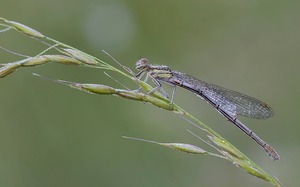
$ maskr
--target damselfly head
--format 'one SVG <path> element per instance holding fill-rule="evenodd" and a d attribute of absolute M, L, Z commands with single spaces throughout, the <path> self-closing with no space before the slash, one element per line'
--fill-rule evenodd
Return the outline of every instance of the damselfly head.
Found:
<path fill-rule="evenodd" d="M 143 58 L 139 59 L 136 63 L 136 69 L 138 70 L 142 70 L 148 67 L 149 66 L 148 61 L 146 58 Z"/>

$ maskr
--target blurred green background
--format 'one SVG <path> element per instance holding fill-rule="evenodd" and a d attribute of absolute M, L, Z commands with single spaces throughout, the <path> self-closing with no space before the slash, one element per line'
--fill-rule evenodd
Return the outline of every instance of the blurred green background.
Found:
<path fill-rule="evenodd" d="M 2 17 L 20 22 L 38 30 L 44 34 L 114 64 L 101 50 L 106 50 L 126 66 L 133 68 L 136 60 L 142 56 L 148 58 L 152 63 L 168 65 L 174 69 L 196 76 L 200 79 L 242 92 L 260 99 L 270 104 L 275 111 L 275 116 L 267 120 L 256 120 L 240 117 L 244 123 L 274 147 L 281 156 L 281 160 L 274 162 L 248 137 L 228 122 L 204 102 L 186 91 L 179 89 L 176 94 L 175 102 L 220 133 L 270 174 L 275 176 L 286 186 L 299 186 L 300 120 L 299 114 L 300 42 L 300 1 L 242 1 L 183 1 L 175 0 L 153 1 L 129 0 L 117 1 L 89 0 L 15 1 L 1 0 L 0 12 Z M 150 144 L 122 139 L 122 135 L 149 139 L 164 142 L 178 142 L 191 143 L 207 149 L 207 146 L 188 133 L 187 128 L 198 134 L 202 133 L 176 115 L 149 105 L 109 96 L 96 96 L 81 92 L 32 76 L 33 72 L 52 78 L 81 82 L 98 83 L 119 87 L 114 81 L 104 75 L 101 70 L 52 64 L 42 66 L 31 68 L 22 68 L 0 81 L 0 186 L 10 187 L 57 186 L 71 187 L 92 186 L 171 186 L 175 187 L 188 186 L 272 186 L 267 183 L 248 174 L 223 160 L 211 157 L 187 154 Z M 41 51 L 41 45 L 22 36 L 18 37 L 3 32 L 0 36 L 0 45 L 23 54 L 34 55 Z M 0 62 L 4 63 L 16 60 L 16 56 L 0 51 Z M 127 85 L 134 89 L 135 85 L 124 80 Z M 114 74 L 120 81 L 125 79 Z"/>

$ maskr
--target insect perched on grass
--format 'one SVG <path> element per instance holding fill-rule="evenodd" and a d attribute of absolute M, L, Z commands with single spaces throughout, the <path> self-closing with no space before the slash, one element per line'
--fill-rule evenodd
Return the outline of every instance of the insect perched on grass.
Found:
<path fill-rule="evenodd" d="M 232 123 L 249 136 L 265 150 L 272 159 L 277 160 L 281 158 L 274 149 L 240 121 L 236 117 L 240 115 L 257 119 L 267 119 L 273 115 L 273 111 L 270 106 L 263 102 L 250 96 L 218 86 L 213 84 L 207 83 L 184 73 L 172 70 L 167 66 L 149 64 L 147 59 L 142 58 L 136 62 L 136 69 L 140 71 L 136 75 L 136 77 L 141 78 L 146 73 L 145 83 L 150 77 L 156 86 L 153 90 L 149 91 L 148 94 L 160 90 L 164 96 L 168 97 L 167 93 L 162 88 L 161 81 L 174 87 L 170 102 L 170 108 L 172 105 L 177 85 L 192 92 L 197 96 L 203 99 L 214 108 L 229 121 Z"/>

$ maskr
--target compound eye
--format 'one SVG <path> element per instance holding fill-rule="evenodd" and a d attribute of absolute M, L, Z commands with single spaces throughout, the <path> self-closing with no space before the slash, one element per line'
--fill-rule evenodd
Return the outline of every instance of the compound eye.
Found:
<path fill-rule="evenodd" d="M 136 62 L 136 69 L 140 70 L 146 68 L 148 65 L 148 60 L 146 58 L 142 58 Z"/>

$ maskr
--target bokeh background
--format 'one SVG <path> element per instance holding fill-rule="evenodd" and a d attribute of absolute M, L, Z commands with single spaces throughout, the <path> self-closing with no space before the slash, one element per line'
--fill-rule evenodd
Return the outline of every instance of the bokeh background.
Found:
<path fill-rule="evenodd" d="M 179 89 L 176 94 L 175 102 L 193 114 L 225 137 L 268 172 L 276 177 L 286 186 L 300 186 L 299 108 L 300 48 L 300 1 L 281 1 L 277 0 L 255 1 L 236 0 L 230 1 L 193 1 L 165 0 L 161 1 L 123 0 L 60 0 L 44 1 L 32 0 L 22 1 L 1 0 L 0 16 L 26 24 L 49 36 L 114 64 L 101 50 L 106 50 L 126 66 L 133 68 L 136 60 L 142 56 L 148 58 L 152 63 L 168 65 L 174 69 L 188 73 L 206 81 L 242 92 L 260 99 L 271 105 L 275 112 L 275 116 L 267 120 L 255 120 L 241 117 L 242 121 L 274 147 L 281 156 L 281 160 L 274 162 L 248 137 L 228 122 L 204 102 L 186 91 Z M 115 82 L 103 74 L 102 70 L 52 64 L 38 67 L 20 69 L 11 75 L 0 80 L 0 186 L 10 187 L 95 186 L 171 186 L 175 187 L 190 186 L 271 186 L 271 185 L 242 171 L 226 161 L 212 157 L 186 154 L 151 144 L 123 139 L 122 135 L 149 139 L 164 142 L 180 142 L 194 144 L 207 149 L 206 145 L 188 133 L 187 128 L 200 135 L 202 133 L 174 114 L 140 102 L 136 102 L 110 96 L 96 96 L 81 92 L 32 76 L 33 72 L 52 78 L 89 83 L 99 83 L 119 87 Z M 34 55 L 41 51 L 41 44 L 25 37 L 2 33 L 0 37 L 0 45 L 23 54 Z M 0 51 L 1 64 L 20 58 Z M 137 86 L 127 82 L 117 75 L 112 75 L 133 89 Z"/>

